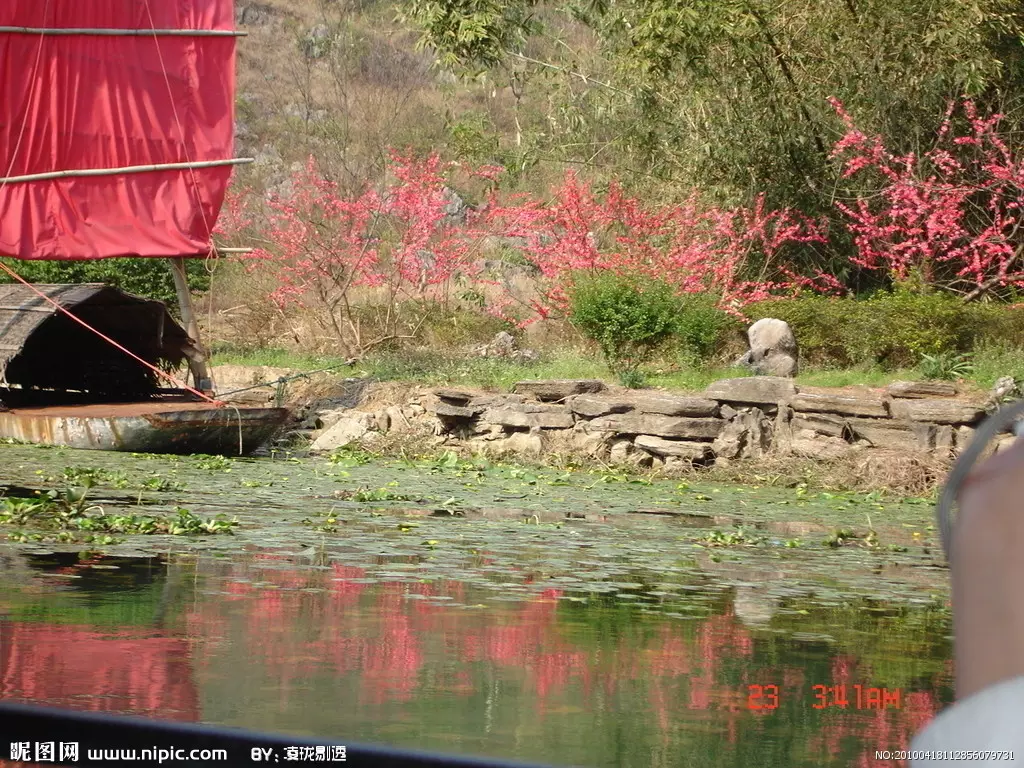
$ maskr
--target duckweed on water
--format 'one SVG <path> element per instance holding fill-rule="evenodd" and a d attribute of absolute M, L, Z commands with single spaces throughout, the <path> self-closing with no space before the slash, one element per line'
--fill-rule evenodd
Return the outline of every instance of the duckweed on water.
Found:
<path fill-rule="evenodd" d="M 338 490 L 333 494 L 336 498 L 360 502 L 403 501 L 413 501 L 418 499 L 410 495 L 395 492 L 388 487 L 384 487 L 376 489 L 370 489 L 363 487 L 352 490 Z M 398 484 L 397 482 L 389 484 L 392 488 Z"/>
<path fill-rule="evenodd" d="M 129 549 L 245 558 L 256 552 L 303 553 L 315 548 L 317 565 L 345 563 L 367 569 L 369 579 L 401 562 L 410 566 L 414 580 L 456 579 L 510 594 L 509 590 L 569 589 L 578 600 L 622 592 L 611 582 L 667 584 L 678 590 L 699 575 L 702 590 L 741 581 L 762 584 L 766 595 L 812 594 L 824 584 L 842 584 L 843 593 L 893 599 L 945 592 L 947 577 L 925 502 L 838 492 L 809 493 L 805 487 L 711 485 L 632 476 L 606 471 L 568 471 L 468 460 L 450 452 L 439 457 L 390 460 L 357 451 L 340 451 L 328 459 L 136 456 L 18 446 L 4 450 L 9 462 L 8 482 L 60 492 L 68 481 L 59 469 L 78 462 L 95 487 L 85 506 L 98 506 L 86 515 L 97 528 L 86 530 L 73 523 L 42 527 L 6 520 L 21 535 L 45 534 L 47 549 L 59 550 L 57 535 L 125 536 L 126 542 L 102 547 L 110 554 Z M 665 605 L 658 609 L 687 614 L 687 608 Z M 232 530 L 235 536 L 202 536 Z M 186 506 L 191 517 L 178 514 Z"/>
<path fill-rule="evenodd" d="M 765 542 L 765 537 L 753 535 L 746 531 L 740 525 L 733 531 L 725 532 L 718 530 L 714 530 L 698 539 L 698 542 L 706 546 L 718 547 L 723 546 L 756 546 Z"/>
<path fill-rule="evenodd" d="M 206 470 L 230 472 L 233 465 L 233 461 L 223 456 L 197 455 L 192 457 L 197 468 Z"/>
<path fill-rule="evenodd" d="M 7 497 L 0 499 L 0 525 L 10 525 L 28 529 L 28 531 L 18 530 L 8 534 L 8 539 L 14 541 L 57 541 L 62 542 L 87 541 L 101 543 L 115 543 L 114 539 L 98 535 L 111 533 L 140 535 L 155 534 L 167 534 L 171 535 L 231 533 L 238 522 L 221 515 L 204 520 L 185 508 L 177 508 L 174 515 L 149 516 L 124 512 L 109 514 L 100 505 L 89 503 L 87 488 L 91 487 L 91 479 L 86 488 L 44 492 L 36 491 L 31 498 Z M 75 538 L 73 531 L 93 534 L 83 539 Z"/>

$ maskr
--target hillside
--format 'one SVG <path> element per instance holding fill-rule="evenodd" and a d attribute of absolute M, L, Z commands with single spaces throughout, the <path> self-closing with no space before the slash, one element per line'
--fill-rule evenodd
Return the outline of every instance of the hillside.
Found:
<path fill-rule="evenodd" d="M 522 127 L 517 147 L 517 98 L 502 71 L 475 79 L 459 77 L 433 66 L 433 57 L 416 49 L 417 32 L 396 20 L 397 4 L 372 0 L 266 0 L 257 3 L 239 2 L 236 13 L 239 28 L 249 33 L 238 45 L 238 152 L 258 158 L 252 176 L 239 179 L 273 184 L 288 165 L 314 154 L 323 169 L 346 189 L 358 189 L 382 171 L 390 148 L 412 148 L 420 152 L 439 151 L 452 159 L 530 169 L 548 181 L 561 175 L 560 166 L 546 172 L 536 167 L 554 162 L 539 156 L 544 142 L 541 111 L 551 88 L 531 87 L 520 95 L 518 113 Z"/>
<path fill-rule="evenodd" d="M 671 293 L 689 325 L 675 336 L 699 338 L 702 360 L 720 352 L 718 329 L 751 319 L 765 301 L 807 336 L 821 316 L 860 317 L 874 329 L 871 303 L 845 307 L 813 296 L 889 297 L 901 316 L 920 318 L 924 327 L 964 326 L 963 301 L 1018 304 L 1024 288 L 1024 229 L 1018 225 L 1024 198 L 1024 7 L 1016 0 L 951 0 L 939 9 L 929 0 L 587 0 L 563 5 L 531 0 L 239 0 L 237 82 L 237 154 L 257 159 L 236 171 L 217 237 L 219 245 L 255 247 L 256 253 L 219 263 L 211 277 L 203 263 L 192 264 L 193 287 L 203 294 L 207 336 L 216 342 L 327 351 L 350 357 L 417 346 L 433 348 L 484 342 L 499 328 L 521 329 L 542 318 L 564 321 L 581 280 L 612 276 Z M 855 349 L 829 351 L 829 360 L 912 363 L 924 353 L 960 354 L 1012 333 L 986 315 L 976 330 L 920 338 L 913 332 L 899 356 L 874 330 L 852 330 Z M 173 301 L 173 287 L 161 264 L 20 265 L 36 281 L 100 280 Z M 607 290 L 629 304 L 638 286 L 608 284 Z M 574 340 L 566 323 L 553 336 Z"/>

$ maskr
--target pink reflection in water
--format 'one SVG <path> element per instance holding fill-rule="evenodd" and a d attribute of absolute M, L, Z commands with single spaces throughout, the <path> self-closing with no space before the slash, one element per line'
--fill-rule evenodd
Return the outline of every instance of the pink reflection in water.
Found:
<path fill-rule="evenodd" d="M 233 641 L 251 645 L 240 652 L 257 656 L 283 692 L 301 678 L 327 667 L 337 674 L 360 673 L 362 704 L 373 705 L 409 700 L 419 695 L 469 696 L 477 692 L 467 669 L 433 676 L 428 689 L 423 672 L 428 659 L 453 659 L 459 664 L 488 663 L 521 682 L 541 713 L 568 704 L 574 695 L 592 703 L 597 690 L 607 702 L 626 686 L 645 690 L 649 712 L 664 741 L 686 721 L 714 718 L 730 743 L 738 741 L 738 726 L 748 715 L 746 680 L 755 648 L 751 632 L 729 611 L 702 620 L 656 626 L 647 634 L 625 634 L 596 645 L 585 631 L 577 639 L 559 613 L 560 590 L 547 590 L 521 602 L 491 606 L 486 613 L 455 609 L 430 597 L 465 601 L 466 585 L 452 581 L 375 584 L 370 590 L 356 580 L 366 577 L 364 569 L 337 566 L 327 574 L 296 569 L 260 571 L 259 578 L 278 588 L 233 584 L 231 593 L 249 595 L 242 608 L 248 630 Z M 870 765 L 875 749 L 905 749 L 912 734 L 935 715 L 940 705 L 930 691 L 907 694 L 899 710 L 842 712 L 822 720 L 823 726 L 810 748 L 838 756 L 843 740 L 854 737 L 871 746 L 858 758 L 861 765 Z M 223 636 L 226 618 L 222 605 L 208 600 L 188 615 L 188 634 L 198 639 Z M 794 665 L 770 671 L 786 696 L 798 696 L 809 709 L 814 700 L 806 689 L 805 670 Z M 855 655 L 840 655 L 832 661 L 833 684 L 870 683 L 870 673 Z M 727 682 L 727 670 L 742 670 L 742 686 Z M 327 592 L 314 595 L 301 590 L 319 586 Z M 246 578 L 245 566 L 238 567 L 235 578 Z"/>
<path fill-rule="evenodd" d="M 634 713 L 656 724 L 663 746 L 694 720 L 714 722 L 728 742 L 737 743 L 742 723 L 755 721 L 746 706 L 747 683 L 777 682 L 783 698 L 797 696 L 810 708 L 814 700 L 808 690 L 803 667 L 785 665 L 766 671 L 754 662 L 754 636 L 729 610 L 702 620 L 646 625 L 642 631 L 623 630 L 596 643 L 590 627 L 565 620 L 573 614 L 559 609 L 562 592 L 551 588 L 527 599 L 475 611 L 450 606 L 467 601 L 467 587 L 461 582 L 363 584 L 364 569 L 346 566 L 317 570 L 236 564 L 216 574 L 221 592 L 193 602 L 180 621 L 185 639 L 136 630 L 102 633 L 88 628 L 0 621 L 0 697 L 35 700 L 58 706 L 146 714 L 167 719 L 197 720 L 200 716 L 194 673 L 214 672 L 225 657 L 244 660 L 264 677 L 263 697 L 277 697 L 282 709 L 291 705 L 309 678 L 324 674 L 359 675 L 360 705 L 371 707 L 438 695 L 466 697 L 479 693 L 470 664 L 487 664 L 522 686 L 542 714 L 572 705 L 615 710 L 617 693 L 642 693 L 647 712 Z M 856 738 L 866 745 L 855 765 L 872 766 L 874 749 L 907 749 L 910 737 L 935 715 L 940 705 L 933 693 L 907 691 L 898 711 L 830 711 L 808 749 L 838 756 L 845 739 Z M 854 654 L 834 657 L 831 684 L 870 684 L 870 671 Z"/>
<path fill-rule="evenodd" d="M 149 631 L 118 629 L 116 633 L 96 631 L 90 628 L 3 620 L 0 624 L 0 699 L 20 699 L 53 706 L 93 711 L 128 713 L 181 721 L 200 720 L 198 693 L 192 677 L 189 646 L 184 639 L 159 635 Z"/>

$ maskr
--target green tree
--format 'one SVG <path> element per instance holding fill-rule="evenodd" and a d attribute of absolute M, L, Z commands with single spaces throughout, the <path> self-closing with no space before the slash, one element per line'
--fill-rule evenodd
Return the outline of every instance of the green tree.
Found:
<path fill-rule="evenodd" d="M 2 261 L 23 278 L 34 283 L 105 283 L 130 293 L 163 301 L 174 316 L 179 314 L 177 296 L 170 267 L 166 260 L 157 258 L 115 258 L 89 261 L 48 261 L 3 259 Z M 203 291 L 209 288 L 210 276 L 203 259 L 187 259 L 186 264 L 190 287 L 193 291 Z M 5 272 L 0 272 L 0 283 L 14 282 Z"/>
<path fill-rule="evenodd" d="M 833 201 L 869 191 L 844 178 L 829 152 L 844 128 L 826 99 L 834 96 L 844 103 L 864 132 L 885 136 L 893 152 L 926 151 L 951 99 L 970 95 L 982 109 L 1003 111 L 1008 132 L 1024 130 L 1024 6 L 1017 0 L 865 0 L 584 0 L 566 5 L 534 0 L 406 0 L 404 17 L 421 31 L 421 44 L 435 50 L 440 65 L 476 72 L 528 56 L 529 44 L 569 49 L 557 36 L 571 24 L 584 25 L 595 34 L 607 66 L 598 78 L 578 73 L 578 51 L 548 65 L 578 75 L 572 105 L 605 129 L 588 136 L 563 136 L 564 158 L 584 162 L 595 158 L 594 142 L 605 141 L 620 173 L 644 180 L 650 193 L 650 176 L 681 189 L 697 185 L 726 203 L 743 203 L 764 192 L 769 207 L 789 207 L 838 220 Z M 807 252 L 814 265 L 839 274 L 852 286 L 885 278 L 855 273 L 848 267 L 849 244 L 836 226 L 832 251 Z"/>

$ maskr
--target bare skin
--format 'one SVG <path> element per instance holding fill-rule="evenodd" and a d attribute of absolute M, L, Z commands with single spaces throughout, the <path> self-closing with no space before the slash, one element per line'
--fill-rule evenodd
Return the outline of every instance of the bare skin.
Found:
<path fill-rule="evenodd" d="M 1018 440 L 1014 446 L 992 457 L 978 466 L 962 485 L 959 498 L 959 513 L 954 524 L 951 549 L 957 699 L 963 699 L 991 685 L 1024 674 L 1024 440 Z"/>

